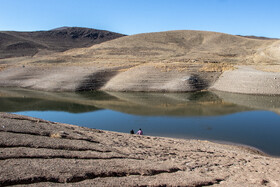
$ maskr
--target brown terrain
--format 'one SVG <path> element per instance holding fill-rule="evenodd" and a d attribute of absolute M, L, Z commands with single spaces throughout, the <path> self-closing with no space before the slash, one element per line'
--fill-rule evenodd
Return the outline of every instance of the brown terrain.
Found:
<path fill-rule="evenodd" d="M 0 59 L 16 57 L 27 56 L 32 56 L 40 54 L 50 54 L 54 52 L 60 52 L 65 51 L 69 49 L 85 47 L 89 47 L 93 45 L 124 36 L 124 35 L 107 31 L 86 28 L 74 27 L 63 27 L 47 31 L 24 32 L 8 31 L 4 31 L 0 32 Z"/>
<path fill-rule="evenodd" d="M 91 46 L 92 47 L 70 49 L 64 52 L 58 52 L 48 55 L 39 53 L 32 57 L 5 58 L 0 61 L 1 66 L 0 77 L 0 87 L 18 87 L 50 91 L 69 91 L 92 90 L 121 91 L 146 91 L 169 92 L 184 92 L 211 89 L 241 93 L 264 94 L 279 94 L 280 76 L 280 40 L 255 37 L 256 38 L 230 35 L 221 33 L 201 31 L 167 31 L 169 32 L 148 33 L 122 37 Z"/>
<path fill-rule="evenodd" d="M 212 143 L 207 141 L 189 140 L 133 135 L 99 130 L 51 122 L 39 119 L 11 114 L 0 113 L 0 141 L 1 149 L 0 160 L 1 164 L 0 175 L 0 185 L 41 186 L 211 186 L 279 186 L 280 182 L 279 158 L 269 157 L 256 150 L 244 147 Z"/>
<path fill-rule="evenodd" d="M 236 36 L 221 33 L 200 31 L 173 31 L 125 36 L 110 32 L 79 28 L 63 28 L 50 31 L 38 32 L 0 32 L 0 87 L 28 88 L 36 91 L 33 101 L 49 98 L 44 101 L 56 103 L 63 98 L 65 103 L 78 104 L 87 103 L 88 107 L 83 110 L 95 110 L 104 107 L 124 112 L 136 112 L 141 115 L 149 113 L 149 108 L 153 107 L 156 115 L 178 110 L 184 115 L 193 115 L 196 111 L 208 115 L 213 115 L 213 105 L 218 112 L 229 113 L 257 108 L 263 108 L 258 101 L 258 95 L 241 95 L 235 93 L 260 94 L 279 94 L 280 76 L 280 40 L 263 38 Z M 214 143 L 208 141 L 188 140 L 132 135 L 98 130 L 51 122 L 39 119 L 0 112 L 0 160 L 1 164 L 0 175 L 0 186 L 14 185 L 45 186 L 210 186 L 280 186 L 279 158 L 270 157 L 252 148 Z M 201 107 L 187 110 L 186 106 L 191 106 L 191 102 L 187 102 L 177 93 L 171 93 L 159 97 L 155 92 L 187 92 L 188 91 L 215 90 L 215 94 L 201 96 Z M 90 100 L 73 91 L 100 90 L 107 91 L 107 98 L 113 98 L 113 102 L 106 99 Z M 269 96 L 264 96 L 264 106 L 269 110 L 278 112 L 278 100 Z M 154 99 L 148 101 L 144 95 L 131 95 L 125 91 L 148 91 Z M 12 94 L 16 97 L 23 97 L 18 90 L 14 91 L 1 88 L 0 95 Z M 157 99 L 161 99 L 174 104 L 168 108 L 163 107 Z M 228 105 L 228 111 L 222 111 L 220 104 Z M 1 104 L 12 106 L 12 102 L 8 99 Z M 238 108 L 228 104 L 237 102 Z M 61 93 L 43 92 L 43 91 L 56 91 Z M 229 94 L 219 91 L 234 92 Z M 24 107 L 28 107 L 31 103 L 27 103 Z M 209 104 L 209 98 L 214 99 Z"/>

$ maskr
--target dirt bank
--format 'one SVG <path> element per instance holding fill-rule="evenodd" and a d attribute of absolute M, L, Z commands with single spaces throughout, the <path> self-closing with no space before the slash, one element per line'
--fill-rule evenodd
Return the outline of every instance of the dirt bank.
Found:
<path fill-rule="evenodd" d="M 36 186 L 111 186 L 203 186 L 211 185 L 224 186 L 280 186 L 280 162 L 279 158 L 266 157 L 255 151 L 241 147 L 212 143 L 207 141 L 189 140 L 133 135 L 85 128 L 71 125 L 56 123 L 34 118 L 4 113 L 0 113 L 0 142 L 1 148 L 0 161 L 1 165 L 0 172 L 0 186 L 18 184 Z"/>
<path fill-rule="evenodd" d="M 279 95 L 280 93 L 280 73 L 278 72 L 271 72 L 259 70 L 256 68 L 252 66 L 238 66 L 235 70 L 231 71 L 228 71 L 224 72 L 214 84 L 211 88 L 211 89 L 236 93 L 255 94 L 262 94 Z"/>

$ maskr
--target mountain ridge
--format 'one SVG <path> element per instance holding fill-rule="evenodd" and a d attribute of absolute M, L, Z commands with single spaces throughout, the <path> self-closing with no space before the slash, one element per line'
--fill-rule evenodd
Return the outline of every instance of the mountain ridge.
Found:
<path fill-rule="evenodd" d="M 120 37 L 125 35 L 121 34 L 108 31 L 87 28 L 77 27 L 63 27 L 45 31 L 20 32 L 18 31 L 0 31 L 0 58 L 7 58 L 25 56 L 33 56 L 37 54 L 41 51 L 48 52 L 62 52 L 71 49 L 75 48 L 88 47 L 92 45 L 100 43 Z"/>

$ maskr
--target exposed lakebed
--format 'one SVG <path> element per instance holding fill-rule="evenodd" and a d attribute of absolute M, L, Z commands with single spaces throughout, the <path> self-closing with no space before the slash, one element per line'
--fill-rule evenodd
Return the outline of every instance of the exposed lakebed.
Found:
<path fill-rule="evenodd" d="M 208 140 L 237 143 L 255 147 L 269 154 L 273 155 L 280 156 L 280 96 L 247 95 L 218 92 L 169 93 L 155 93 L 97 92 L 59 93 L 35 91 L 20 89 L 7 89 L 2 88 L 0 91 L 0 111 L 20 114 L 58 122 L 68 123 L 86 127 L 129 133 L 131 129 L 137 130 L 141 127 L 146 135 L 186 138 L 204 139 Z"/>

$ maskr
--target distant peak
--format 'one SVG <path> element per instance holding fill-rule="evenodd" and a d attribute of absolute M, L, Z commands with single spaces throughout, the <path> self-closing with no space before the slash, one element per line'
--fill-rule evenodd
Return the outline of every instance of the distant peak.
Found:
<path fill-rule="evenodd" d="M 74 27 L 62 26 L 64 27 L 60 27 L 49 30 L 52 31 L 56 31 L 63 30 L 71 28 L 72 28 Z"/>

